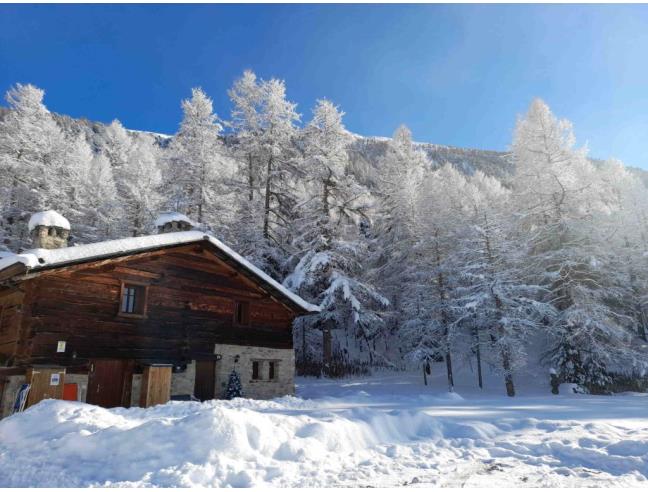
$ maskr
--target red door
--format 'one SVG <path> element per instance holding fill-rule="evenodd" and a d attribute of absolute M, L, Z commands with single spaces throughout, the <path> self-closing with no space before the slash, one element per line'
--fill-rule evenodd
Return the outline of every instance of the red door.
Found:
<path fill-rule="evenodd" d="M 87 395 L 86 399 L 87 403 L 93 404 L 107 408 L 123 406 L 130 407 L 131 390 L 133 367 L 132 361 L 126 360 L 93 360 L 91 364 L 89 373 Z"/>

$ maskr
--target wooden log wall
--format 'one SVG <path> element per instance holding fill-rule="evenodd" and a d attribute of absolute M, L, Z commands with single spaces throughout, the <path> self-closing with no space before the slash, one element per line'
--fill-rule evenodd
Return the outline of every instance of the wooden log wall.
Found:
<path fill-rule="evenodd" d="M 110 260 L 106 260 L 47 271 L 23 282 L 24 300 L 21 326 L 24 350 L 16 350 L 16 362 L 22 365 L 39 364 L 80 365 L 93 358 L 118 358 L 160 363 L 183 363 L 193 359 L 214 359 L 214 344 L 232 344 L 284 348 L 292 348 L 291 324 L 296 313 L 231 266 L 218 259 L 206 246 L 194 244 Z M 148 285 L 146 317 L 141 318 L 119 315 L 120 296 L 122 281 Z M 246 326 L 235 326 L 234 321 L 235 301 L 248 301 L 250 306 L 250 323 Z M 57 341 L 66 341 L 65 353 L 56 353 Z"/>
<path fill-rule="evenodd" d="M 7 364 L 12 362 L 18 347 L 20 328 L 22 317 L 22 305 L 25 292 L 17 287 L 0 288 L 0 366 Z"/>

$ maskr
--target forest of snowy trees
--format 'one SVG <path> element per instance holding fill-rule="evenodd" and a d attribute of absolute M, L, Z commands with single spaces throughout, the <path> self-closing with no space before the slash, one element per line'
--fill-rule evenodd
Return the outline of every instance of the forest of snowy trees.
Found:
<path fill-rule="evenodd" d="M 619 161 L 592 161 L 583 148 L 576 148 L 571 124 L 554 116 L 543 100 L 533 100 L 526 114 L 519 118 L 503 167 L 484 169 L 471 165 L 469 151 L 461 165 L 431 159 L 424 146 L 414 142 L 407 126 L 397 128 L 392 138 L 374 142 L 379 151 L 363 153 L 368 142 L 346 130 L 342 110 L 329 100 L 319 100 L 303 122 L 281 79 L 262 80 L 247 70 L 229 90 L 233 110 L 227 119 L 218 118 L 207 94 L 196 88 L 182 104 L 183 116 L 177 133 L 170 137 L 126 130 L 119 121 L 89 128 L 46 110 L 43 89 L 18 83 L 5 94 L 9 109 L 0 113 L 0 255 L 30 247 L 27 223 L 33 212 L 54 208 L 72 222 L 72 243 L 78 244 L 119 237 L 154 233 L 153 221 L 161 211 L 178 211 L 190 217 L 199 227 L 216 235 L 295 292 L 323 308 L 321 314 L 297 319 L 294 334 L 299 372 L 340 375 L 376 366 L 400 368 L 444 361 L 451 389 L 454 367 L 469 364 L 476 368 L 476 384 L 481 384 L 481 367 L 493 367 L 501 374 L 503 391 L 514 395 L 516 375 L 524 366 L 542 368 L 542 379 L 553 368 L 561 381 L 573 382 L 595 391 L 643 378 L 648 366 L 647 310 L 648 298 L 648 193 L 642 181 Z"/>

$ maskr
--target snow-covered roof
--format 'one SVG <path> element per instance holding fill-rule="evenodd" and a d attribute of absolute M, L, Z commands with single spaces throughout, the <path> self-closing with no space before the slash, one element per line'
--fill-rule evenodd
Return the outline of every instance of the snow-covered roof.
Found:
<path fill-rule="evenodd" d="M 167 223 L 175 221 L 178 222 L 183 221 L 188 223 L 194 225 L 195 223 L 185 215 L 177 212 L 166 212 L 168 213 L 163 213 L 158 216 L 155 222 L 155 226 L 158 227 L 162 226 Z"/>
<path fill-rule="evenodd" d="M 70 230 L 70 224 L 68 220 L 56 211 L 51 210 L 36 213 L 32 215 L 29 221 L 28 226 L 29 231 L 31 231 L 36 227 L 40 225 L 48 227 L 59 227 L 65 229 Z"/>
<path fill-rule="evenodd" d="M 212 236 L 200 231 L 185 231 L 178 232 L 120 239 L 55 249 L 31 249 L 19 254 L 14 254 L 0 258 L 0 271 L 17 264 L 22 263 L 29 271 L 33 271 L 87 261 L 123 254 L 129 254 L 167 246 L 172 246 L 201 241 L 207 241 L 252 274 L 263 283 L 267 284 L 307 312 L 319 312 L 321 308 L 307 302 L 259 269 L 219 240 Z"/>

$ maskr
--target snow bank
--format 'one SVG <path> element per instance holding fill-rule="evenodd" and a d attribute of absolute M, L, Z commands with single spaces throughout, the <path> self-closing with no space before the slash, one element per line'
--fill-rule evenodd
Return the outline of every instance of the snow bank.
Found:
<path fill-rule="evenodd" d="M 109 410 L 78 403 L 48 400 L 21 415 L 11 417 L 0 423 L 0 486 L 47 486 L 70 487 L 95 485 L 220 486 L 248 486 L 266 483 L 289 485 L 304 483 L 326 484 L 330 477 L 328 471 L 318 472 L 320 466 L 343 468 L 345 459 L 383 441 L 405 441 L 420 435 L 440 435 L 437 424 L 421 415 L 392 415 L 354 410 L 350 418 L 337 417 L 332 414 L 314 418 L 307 415 L 287 415 L 283 412 L 292 409 L 287 405 L 264 407 L 257 404 L 231 406 L 224 402 L 204 403 L 173 402 L 153 409 Z M 302 476 L 298 482 L 293 482 L 304 472 L 314 475 L 310 479 Z"/>
<path fill-rule="evenodd" d="M 330 394 L 312 399 L 289 397 L 268 401 L 245 400 L 198 402 L 174 402 L 148 409 L 104 409 L 80 403 L 49 400 L 0 422 L 0 486 L 78 487 L 83 486 L 289 486 L 293 487 L 434 485 L 439 486 L 645 486 L 648 473 L 648 425 L 644 420 L 646 396 L 598 397 L 581 395 L 516 398 L 454 395 L 383 377 L 352 381 L 299 381 L 300 391 L 316 393 L 327 387 Z"/>
<path fill-rule="evenodd" d="M 36 213 L 31 216 L 28 224 L 28 228 L 30 232 L 37 226 L 41 225 L 48 227 L 59 227 L 65 229 L 70 230 L 70 224 L 68 220 L 56 211 L 52 210 L 45 211 Z"/>

